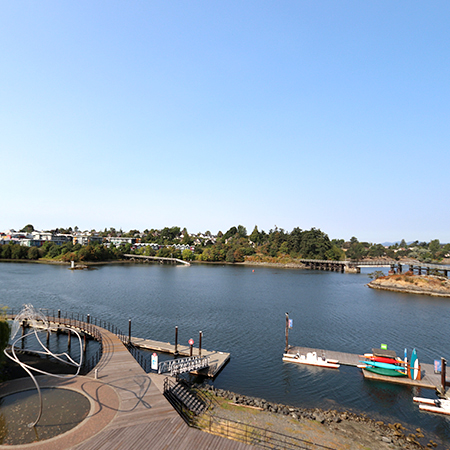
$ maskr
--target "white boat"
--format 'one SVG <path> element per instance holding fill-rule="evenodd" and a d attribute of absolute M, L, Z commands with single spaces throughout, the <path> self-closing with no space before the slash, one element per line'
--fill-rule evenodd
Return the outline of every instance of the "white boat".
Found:
<path fill-rule="evenodd" d="M 329 359 L 318 356 L 316 352 L 309 352 L 305 355 L 289 353 L 283 354 L 282 361 L 300 364 L 312 365 L 321 367 L 332 368 L 336 369 L 340 367 L 340 364 L 338 364 L 338 360 Z"/>
<path fill-rule="evenodd" d="M 446 399 L 433 399 L 417 397 L 413 397 L 413 401 L 419 403 L 419 409 L 425 411 L 448 415 L 450 415 L 450 400 Z"/>

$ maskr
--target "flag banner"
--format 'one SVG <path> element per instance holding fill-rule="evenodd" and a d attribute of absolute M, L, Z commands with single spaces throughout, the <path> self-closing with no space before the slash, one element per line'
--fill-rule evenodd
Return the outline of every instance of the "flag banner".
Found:
<path fill-rule="evenodd" d="M 442 367 L 441 360 L 434 360 L 434 371 L 436 374 L 440 374 L 442 370 Z"/>
<path fill-rule="evenodd" d="M 289 319 L 289 328 L 292 328 L 293 326 L 293 319 Z"/>
<path fill-rule="evenodd" d="M 387 344 L 381 344 L 381 349 L 385 350 L 389 349 L 388 348 Z"/>

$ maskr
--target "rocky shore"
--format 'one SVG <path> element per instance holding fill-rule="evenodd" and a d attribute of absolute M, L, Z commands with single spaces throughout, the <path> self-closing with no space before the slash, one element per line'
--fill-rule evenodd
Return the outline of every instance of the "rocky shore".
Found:
<path fill-rule="evenodd" d="M 205 383 L 199 387 L 206 392 L 212 394 L 215 400 L 213 413 L 224 419 L 256 426 L 332 448 L 339 449 L 415 449 L 434 448 L 439 447 L 437 443 L 425 437 L 419 428 L 409 433 L 401 423 L 388 424 L 371 419 L 366 416 L 344 411 L 301 408 L 270 402 L 220 389 L 216 389 L 212 386 Z"/>
<path fill-rule="evenodd" d="M 409 272 L 403 274 L 399 274 L 380 277 L 370 282 L 367 286 L 371 288 L 383 290 L 416 294 L 421 294 L 440 297 L 450 297 L 450 280 L 445 277 L 440 276 L 422 275 L 414 275 Z"/>

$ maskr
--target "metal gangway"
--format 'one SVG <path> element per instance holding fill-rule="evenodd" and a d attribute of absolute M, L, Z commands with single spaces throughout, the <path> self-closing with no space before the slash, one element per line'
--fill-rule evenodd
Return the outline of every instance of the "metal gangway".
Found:
<path fill-rule="evenodd" d="M 210 363 L 210 357 L 208 356 L 203 357 L 199 356 L 194 356 L 190 357 L 172 360 L 160 362 L 158 366 L 158 374 L 168 373 L 172 376 L 179 374 L 193 371 L 202 369 L 208 367 Z"/>

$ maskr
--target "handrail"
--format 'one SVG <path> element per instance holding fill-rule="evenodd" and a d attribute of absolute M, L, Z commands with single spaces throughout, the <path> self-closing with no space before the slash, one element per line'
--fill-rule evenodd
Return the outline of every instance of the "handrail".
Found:
<path fill-rule="evenodd" d="M 200 390 L 190 388 L 185 380 L 180 379 L 174 380 L 167 377 L 164 380 L 164 394 L 168 400 L 177 411 L 183 419 L 189 426 L 203 430 L 216 435 L 264 448 L 272 449 L 275 448 L 282 448 L 290 450 L 306 449 L 311 450 L 336 450 L 330 447 L 314 443 L 313 442 L 290 436 L 267 429 L 221 417 L 212 413 L 210 409 L 212 399 Z M 170 394 L 170 390 L 174 387 L 177 382 L 181 382 L 190 392 L 194 396 L 200 397 L 201 401 L 207 401 L 207 410 L 202 415 L 197 416 L 191 411 L 176 397 Z"/>
<path fill-rule="evenodd" d="M 97 365 L 101 358 L 103 352 L 102 337 L 101 331 L 97 327 L 103 328 L 111 332 L 117 336 L 127 348 L 136 360 L 147 373 L 148 371 L 148 361 L 142 353 L 133 345 L 129 341 L 129 336 L 125 335 L 120 329 L 110 322 L 93 316 L 59 310 L 41 309 L 41 311 L 49 321 L 54 323 L 77 328 L 88 334 L 101 344 L 99 350 L 86 361 L 83 366 L 83 371 L 87 373 L 93 369 Z M 21 308 L 7 308 L 5 312 L 7 316 L 13 317 L 21 311 Z"/>

